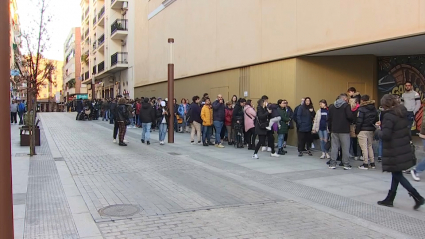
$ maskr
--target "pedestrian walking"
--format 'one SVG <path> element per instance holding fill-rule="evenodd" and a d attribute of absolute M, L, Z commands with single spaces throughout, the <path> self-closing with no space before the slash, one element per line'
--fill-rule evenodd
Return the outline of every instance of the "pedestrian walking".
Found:
<path fill-rule="evenodd" d="M 11 119 L 11 123 L 17 124 L 17 119 L 18 105 L 14 99 L 10 105 L 10 111 Z"/>
<path fill-rule="evenodd" d="M 411 147 L 411 137 L 408 126 L 410 123 L 406 117 L 407 113 L 406 107 L 400 104 L 395 95 L 385 94 L 381 100 L 381 104 L 384 109 L 384 112 L 382 122 L 379 121 L 375 124 L 381 128 L 377 133 L 383 141 L 382 170 L 385 172 L 391 172 L 392 176 L 391 186 L 387 196 L 384 200 L 376 202 L 380 205 L 392 207 L 396 194 L 399 183 L 408 191 L 410 196 L 414 198 L 415 204 L 413 208 L 417 209 L 424 204 L 425 200 L 403 175 L 402 171 L 411 168 L 414 164 L 413 155 Z"/>
<path fill-rule="evenodd" d="M 124 139 L 126 132 L 127 126 L 129 123 L 129 115 L 126 99 L 122 98 L 120 98 L 118 102 L 118 104 L 116 108 L 116 116 L 115 120 L 118 125 L 119 129 L 119 146 L 128 146 L 126 145 L 128 144 L 124 143 Z"/>
<path fill-rule="evenodd" d="M 25 102 L 23 99 L 18 105 L 18 109 L 19 121 L 19 125 L 23 125 L 24 124 L 23 117 L 24 113 L 25 115 L 26 109 Z"/>
<path fill-rule="evenodd" d="M 142 129 L 141 142 L 144 143 L 146 142 L 147 145 L 150 145 L 150 135 L 152 124 L 155 120 L 155 115 L 156 117 L 155 111 L 152 105 L 149 101 L 149 98 L 145 98 L 142 104 L 139 117 L 142 124 Z"/>
<path fill-rule="evenodd" d="M 167 132 L 167 128 L 169 120 L 169 110 L 167 106 L 166 108 L 166 104 L 164 101 L 160 101 L 160 106 L 157 112 L 157 114 L 159 113 L 159 135 L 159 139 L 160 145 L 164 145 L 165 143 L 165 137 Z"/>

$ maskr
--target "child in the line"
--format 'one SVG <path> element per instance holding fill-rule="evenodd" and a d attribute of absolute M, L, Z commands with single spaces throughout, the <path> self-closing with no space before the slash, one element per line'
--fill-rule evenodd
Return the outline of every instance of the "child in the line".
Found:
<path fill-rule="evenodd" d="M 268 130 L 272 130 L 272 128 L 273 124 L 278 123 L 281 119 L 281 117 L 278 111 L 278 105 L 276 104 L 269 104 L 268 103 L 267 108 L 273 112 L 271 112 L 271 116 L 272 118 L 270 119 L 269 126 L 265 128 Z"/>

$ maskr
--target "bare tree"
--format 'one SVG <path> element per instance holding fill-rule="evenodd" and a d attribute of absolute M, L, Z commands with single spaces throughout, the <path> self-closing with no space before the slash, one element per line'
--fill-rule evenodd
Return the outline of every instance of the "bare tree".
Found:
<path fill-rule="evenodd" d="M 39 0 L 37 4 L 38 10 L 33 12 L 40 12 L 39 20 L 35 20 L 33 27 L 27 32 L 22 32 L 23 48 L 24 56 L 17 55 L 18 60 L 15 57 L 15 65 L 19 72 L 22 79 L 27 82 L 27 103 L 28 110 L 26 123 L 29 127 L 30 137 L 30 156 L 36 155 L 35 148 L 35 142 L 37 102 L 37 98 L 41 87 L 46 84 L 51 83 L 56 83 L 52 81 L 52 75 L 56 69 L 56 65 L 53 61 L 45 59 L 42 52 L 46 51 L 49 45 L 49 38 L 47 28 L 47 24 L 51 21 L 51 16 L 48 16 L 46 11 L 48 7 L 49 0 Z"/>

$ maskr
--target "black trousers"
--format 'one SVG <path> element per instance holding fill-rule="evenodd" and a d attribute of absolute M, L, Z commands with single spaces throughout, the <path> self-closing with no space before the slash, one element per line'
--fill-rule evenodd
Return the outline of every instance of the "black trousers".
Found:
<path fill-rule="evenodd" d="M 261 146 L 265 146 L 266 144 L 266 137 L 267 139 L 268 147 L 270 147 L 272 151 L 270 152 L 274 154 L 275 153 L 274 144 L 274 140 L 273 131 L 267 131 L 267 134 L 265 135 L 259 135 L 259 141 L 256 146 L 254 154 L 257 154 Z"/>
<path fill-rule="evenodd" d="M 11 112 L 11 123 L 17 123 L 17 112 Z"/>
<path fill-rule="evenodd" d="M 113 139 L 116 139 L 118 134 L 119 127 L 119 123 L 116 121 L 114 121 L 114 126 L 113 135 Z"/>
<path fill-rule="evenodd" d="M 310 150 L 311 145 L 312 141 L 312 137 L 311 132 L 299 132 L 298 130 L 298 152 L 300 152 L 304 151 L 305 147 L 308 150 Z"/>
<path fill-rule="evenodd" d="M 255 131 L 255 127 L 254 127 L 250 129 L 246 132 L 245 136 L 245 140 L 248 145 L 249 148 L 254 148 L 255 146 L 255 142 L 256 136 Z"/>

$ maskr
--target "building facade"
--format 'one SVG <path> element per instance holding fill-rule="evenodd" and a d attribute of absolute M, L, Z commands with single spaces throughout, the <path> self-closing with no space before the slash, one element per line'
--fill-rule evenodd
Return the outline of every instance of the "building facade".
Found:
<path fill-rule="evenodd" d="M 391 0 L 363 1 L 323 0 L 316 1 L 294 0 L 218 0 L 202 1 L 180 0 L 152 0 L 148 1 L 136 1 L 136 38 L 134 66 L 135 70 L 135 97 L 167 97 L 167 88 L 168 38 L 174 38 L 175 88 L 175 97 L 179 99 L 208 93 L 212 98 L 221 93 L 227 101 L 233 95 L 255 100 L 267 94 L 272 102 L 285 98 L 294 109 L 299 103 L 301 98 L 310 96 L 317 108 L 319 100 L 324 99 L 331 103 L 340 93 L 344 92 L 350 87 L 355 87 L 361 94 L 369 94 L 375 99 L 379 97 L 378 76 L 382 63 L 378 63 L 380 58 L 399 56 L 417 57 L 425 52 L 425 0 L 411 0 L 408 5 L 403 1 Z M 402 75 L 400 82 L 404 82 L 409 78 Z M 389 78 L 391 86 L 394 82 Z"/>
<path fill-rule="evenodd" d="M 133 70 L 134 48 L 135 10 L 134 1 L 130 0 L 126 1 L 118 0 L 82 0 L 80 5 L 82 9 L 81 44 L 81 78 L 83 82 L 88 88 L 88 98 L 93 99 L 110 98 L 120 94 L 130 98 L 134 96 L 134 85 Z"/>
<path fill-rule="evenodd" d="M 73 100 L 78 95 L 87 95 L 87 85 L 83 84 L 80 78 L 81 73 L 81 33 L 79 27 L 74 27 L 76 28 L 72 28 L 64 44 L 64 63 L 62 73 L 63 71 L 63 79 L 62 102 L 67 102 Z"/>
<path fill-rule="evenodd" d="M 10 59 L 10 94 L 11 98 L 21 100 L 21 99 L 26 100 L 26 83 L 24 83 L 20 80 L 19 73 L 15 65 L 15 61 L 19 61 L 21 58 L 21 54 L 20 50 L 21 44 L 21 38 L 19 18 L 17 4 L 17 0 L 11 0 L 9 4 L 10 14 L 10 28 L 9 37 L 10 51 L 9 55 Z"/>
<path fill-rule="evenodd" d="M 50 62 L 56 67 L 52 73 L 51 77 L 52 77 L 51 81 L 45 79 L 40 85 L 38 94 L 37 101 L 40 105 L 40 110 L 43 112 L 49 112 L 58 111 L 58 105 L 61 101 L 61 92 L 63 89 L 63 66 L 64 62 L 62 61 L 51 60 L 47 59 L 43 59 L 43 61 L 39 64 L 44 64 L 44 62 Z"/>

